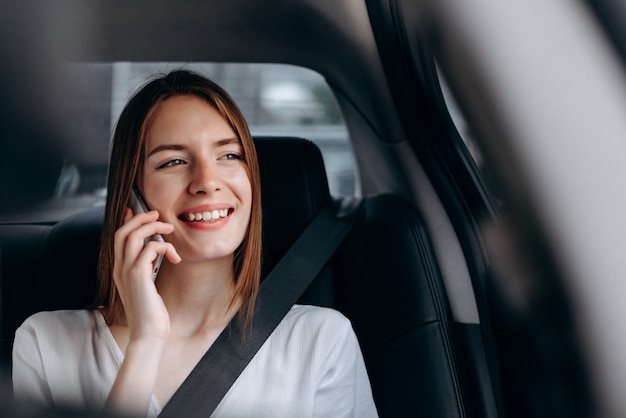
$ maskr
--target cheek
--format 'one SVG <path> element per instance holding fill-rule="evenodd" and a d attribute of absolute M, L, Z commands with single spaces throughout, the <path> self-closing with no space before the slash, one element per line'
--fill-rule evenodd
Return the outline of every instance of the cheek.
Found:
<path fill-rule="evenodd" d="M 174 200 L 176 195 L 181 189 L 181 185 L 174 182 L 161 179 L 157 182 L 156 179 L 145 179 L 140 187 L 146 201 L 150 209 L 154 209 L 163 212 Z"/>
<path fill-rule="evenodd" d="M 252 198 L 253 200 L 252 191 L 252 187 L 249 179 L 247 173 L 242 180 L 240 186 L 241 193 L 241 197 L 242 201 L 246 207 L 249 215 L 250 214 L 252 205 Z"/>
<path fill-rule="evenodd" d="M 249 206 L 251 205 L 252 195 L 252 188 L 250 179 L 247 171 L 245 167 L 241 166 L 234 170 L 226 175 L 226 172 L 224 178 L 228 178 L 230 181 L 230 186 L 235 194 L 237 195 L 242 204 Z"/>
<path fill-rule="evenodd" d="M 246 171 L 241 176 L 237 176 L 237 181 L 233 183 L 233 188 L 241 205 L 241 209 L 244 211 L 246 220 L 245 229 L 247 231 L 249 227 L 251 215 L 252 207 L 253 204 L 252 187 Z"/>

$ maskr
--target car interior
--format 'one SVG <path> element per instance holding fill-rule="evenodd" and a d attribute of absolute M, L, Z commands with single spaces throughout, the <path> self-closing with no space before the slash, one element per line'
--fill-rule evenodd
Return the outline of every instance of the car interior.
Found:
<path fill-rule="evenodd" d="M 401 199 L 388 193 L 364 198 L 353 228 L 331 260 L 302 297 L 300 303 L 332 307 L 339 310 L 351 319 L 366 359 L 379 414 L 386 416 L 397 416 L 413 409 L 417 406 L 431 416 L 466 416 L 471 407 L 467 377 L 459 359 L 458 348 L 454 338 L 452 316 L 430 240 L 419 214 Z M 3 363 L 8 364 L 13 332 L 28 315 L 42 310 L 79 309 L 91 306 L 97 287 L 97 257 L 104 209 L 100 207 L 67 218 L 53 225 L 2 225 L 3 244 L 10 250 L 3 254 L 9 262 L 3 268 L 3 283 L 12 284 L 3 288 L 3 294 L 11 296 L 3 302 Z M 314 144 L 304 139 L 263 137 L 256 140 L 261 170 L 264 222 L 264 272 L 270 271 L 324 205 L 341 205 L 331 199 L 322 156 Z M 394 280 L 394 286 L 380 286 L 386 280 Z M 76 255 L 69 258 L 63 254 Z"/>
<path fill-rule="evenodd" d="M 12 31 L 10 53 L 29 70 L 7 72 L 11 92 L 20 92 L 20 102 L 0 99 L 7 123 L 0 151 L 1 170 L 0 192 L 5 203 L 0 211 L 0 372 L 10 379 L 12 341 L 16 328 L 31 314 L 42 310 L 90 308 L 97 288 L 96 267 L 104 210 L 101 189 L 86 201 L 73 169 L 81 172 L 82 180 L 106 176 L 107 141 L 116 116 L 113 108 L 128 98 L 111 88 L 124 71 L 135 87 L 145 80 L 144 73 L 130 73 L 131 65 L 170 69 L 210 62 L 228 82 L 226 90 L 246 89 L 249 74 L 235 65 L 286 65 L 317 73 L 330 92 L 343 127 L 321 133 L 310 126 L 310 118 L 289 131 L 251 127 L 260 161 L 263 210 L 263 278 L 272 270 L 320 211 L 329 206 L 337 215 L 356 198 L 361 199 L 352 228 L 298 303 L 336 308 L 351 321 L 363 353 L 378 413 L 382 417 L 515 417 L 594 416 L 596 392 L 568 280 L 563 280 L 568 270 L 536 217 L 521 179 L 526 171 L 505 158 L 518 149 L 506 141 L 511 118 L 497 119 L 502 101 L 488 101 L 506 88 L 481 60 L 489 53 L 471 49 L 471 37 L 463 32 L 472 23 L 487 30 L 486 20 L 464 21 L 452 1 L 366 0 L 278 0 L 186 1 L 61 0 L 53 5 L 37 0 L 11 3 L 2 23 Z M 106 90 L 105 120 L 88 112 L 89 104 L 68 93 L 80 83 L 97 93 Z M 81 76 L 80 65 L 105 75 L 106 84 Z M 339 149 L 350 152 L 350 168 L 328 157 Z M 68 164 L 79 155 L 88 155 L 93 164 Z M 295 103 L 273 109 L 287 119 Z M 13 117 L 24 109 L 32 113 L 35 122 Z M 271 67 L 278 82 L 289 77 L 277 67 Z M 72 127 L 102 125 L 98 132 Z M 598 1 L 598 14 L 611 8 Z M 345 136 L 346 142 L 336 146 L 335 136 Z M 621 39 L 614 24 L 609 35 Z"/>

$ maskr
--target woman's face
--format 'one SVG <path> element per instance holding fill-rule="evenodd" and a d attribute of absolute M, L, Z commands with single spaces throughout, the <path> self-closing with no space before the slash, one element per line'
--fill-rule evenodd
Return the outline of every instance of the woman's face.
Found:
<path fill-rule="evenodd" d="M 145 158 L 139 187 L 149 207 L 158 211 L 161 220 L 174 225 L 174 232 L 165 238 L 175 246 L 184 261 L 207 261 L 226 258 L 232 260 L 234 252 L 244 239 L 250 220 L 252 193 L 240 142 L 232 129 L 213 106 L 194 95 L 172 97 L 156 105 L 146 121 L 145 132 Z"/>

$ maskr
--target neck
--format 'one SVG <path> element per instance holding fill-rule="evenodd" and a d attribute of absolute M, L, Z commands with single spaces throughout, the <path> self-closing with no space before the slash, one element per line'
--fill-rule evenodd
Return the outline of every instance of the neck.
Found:
<path fill-rule="evenodd" d="M 188 334 L 224 325 L 230 321 L 240 307 L 241 301 L 233 298 L 235 286 L 232 259 L 224 259 L 201 263 L 182 262 L 178 265 L 174 265 L 164 262 L 156 282 L 157 288 L 168 310 L 170 318 L 172 331 Z"/>

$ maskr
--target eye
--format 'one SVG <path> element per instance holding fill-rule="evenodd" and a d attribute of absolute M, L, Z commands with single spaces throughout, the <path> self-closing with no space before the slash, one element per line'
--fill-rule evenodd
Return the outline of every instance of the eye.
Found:
<path fill-rule="evenodd" d="M 181 159 L 172 159 L 158 166 L 157 169 L 161 169 L 169 167 L 173 167 L 175 166 L 187 164 L 187 162 Z"/>
<path fill-rule="evenodd" d="M 227 160 L 243 160 L 244 158 L 241 154 L 235 153 L 226 153 L 222 158 L 222 159 Z"/>

